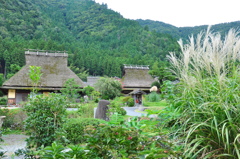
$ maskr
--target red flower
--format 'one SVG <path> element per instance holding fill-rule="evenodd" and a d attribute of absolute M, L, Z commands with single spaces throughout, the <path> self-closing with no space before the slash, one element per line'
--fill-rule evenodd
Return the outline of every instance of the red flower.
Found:
<path fill-rule="evenodd" d="M 130 136 L 126 139 L 131 140 L 133 138 Z"/>

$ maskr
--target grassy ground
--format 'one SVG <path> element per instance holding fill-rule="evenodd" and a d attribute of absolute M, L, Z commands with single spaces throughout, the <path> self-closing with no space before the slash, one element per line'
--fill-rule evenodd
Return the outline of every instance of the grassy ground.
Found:
<path fill-rule="evenodd" d="M 165 107 L 169 104 L 165 101 L 167 100 L 162 100 L 158 102 L 148 102 L 146 101 L 143 103 L 144 107 Z"/>

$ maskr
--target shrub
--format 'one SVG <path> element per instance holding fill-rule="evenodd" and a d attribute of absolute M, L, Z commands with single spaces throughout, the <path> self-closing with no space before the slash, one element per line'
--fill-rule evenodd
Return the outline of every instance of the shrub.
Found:
<path fill-rule="evenodd" d="M 7 105 L 8 100 L 7 97 L 8 96 L 2 96 L 4 97 L 0 97 L 0 105 Z"/>
<path fill-rule="evenodd" d="M 116 113 L 120 114 L 121 115 L 126 115 L 126 113 L 127 113 L 125 109 L 122 108 L 120 103 L 116 101 L 112 101 L 110 105 L 109 106 L 110 109 L 107 111 L 111 114 L 109 115 Z"/>
<path fill-rule="evenodd" d="M 158 88 L 160 88 L 161 83 L 160 85 L 159 81 L 154 81 L 151 85 L 151 87 L 156 86 Z"/>
<path fill-rule="evenodd" d="M 159 123 L 158 121 L 154 121 L 149 119 L 145 120 L 138 121 L 134 117 L 133 120 L 123 123 L 118 121 L 112 122 L 107 123 L 109 124 L 102 124 L 95 126 L 88 126 L 85 130 L 85 135 L 88 142 L 86 147 L 89 151 L 87 155 L 90 158 L 104 158 L 108 159 L 115 158 L 144 158 L 144 156 L 152 156 L 148 158 L 155 158 L 172 157 L 177 156 L 177 152 L 173 151 L 172 146 L 168 137 L 163 135 L 158 129 L 157 123 Z"/>
<path fill-rule="evenodd" d="M 100 119 L 88 118 L 70 118 L 72 119 L 68 119 L 66 123 L 64 124 L 64 128 L 66 132 L 66 137 L 71 143 L 75 144 L 82 143 L 86 142 L 86 138 L 84 136 L 84 130 L 86 126 L 90 125 L 95 126 L 99 124 L 104 122 L 104 121 Z"/>
<path fill-rule="evenodd" d="M 139 133 L 136 128 L 131 129 L 125 128 L 121 126 L 112 126 L 101 124 L 97 126 L 89 126 L 85 129 L 85 133 L 87 140 L 88 138 L 87 148 L 90 150 L 89 155 L 90 158 L 122 158 L 126 158 L 130 155 L 137 155 L 137 149 L 139 145 Z"/>
<path fill-rule="evenodd" d="M 122 91 L 121 83 L 113 78 L 103 77 L 101 77 L 97 82 L 95 85 L 96 90 L 97 90 L 101 93 L 102 97 L 102 99 L 107 99 L 105 100 L 114 99 L 116 97 L 121 95 L 121 89 Z"/>
<path fill-rule="evenodd" d="M 80 117 L 83 118 L 93 118 L 94 116 L 94 108 L 96 107 L 96 103 L 89 102 L 91 103 L 86 103 L 81 105 L 80 107 L 79 105 L 78 111 L 77 111 Z"/>
<path fill-rule="evenodd" d="M 57 159 L 67 159 L 65 158 L 72 159 L 74 158 L 79 159 L 87 159 L 86 154 L 86 153 L 83 148 L 78 145 L 74 146 L 75 145 L 70 145 L 66 147 L 58 143 L 54 142 L 53 142 L 51 146 L 48 146 L 43 148 L 36 153 L 40 154 L 37 156 L 44 159 L 50 159 L 48 158 Z"/>
<path fill-rule="evenodd" d="M 22 109 L 9 109 L 6 107 L 7 108 L 0 109 L 0 116 L 6 116 L 6 118 L 5 118 L 2 126 L 4 127 L 2 128 L 18 129 L 22 129 L 23 121 L 25 118 L 25 116 L 26 114 L 22 112 Z"/>
<path fill-rule="evenodd" d="M 28 103 L 24 106 L 24 110 L 26 111 L 28 117 L 27 118 L 25 122 L 25 126 L 27 131 L 27 134 L 31 136 L 27 139 L 28 148 L 29 147 L 34 147 L 47 146 L 51 145 L 51 143 L 58 139 L 60 139 L 63 135 L 63 131 L 62 126 L 65 120 L 66 112 L 66 98 L 59 94 L 50 93 L 49 96 L 42 95 L 38 95 L 33 98 L 30 98 Z"/>
<path fill-rule="evenodd" d="M 122 100 L 123 102 L 127 104 L 127 106 L 132 107 L 134 106 L 134 99 L 130 96 L 126 96 L 128 97 L 124 97 Z"/>
<path fill-rule="evenodd" d="M 147 100 L 150 102 L 156 102 L 160 101 L 160 97 L 158 93 L 154 91 L 152 92 L 151 93 L 147 95 Z"/>

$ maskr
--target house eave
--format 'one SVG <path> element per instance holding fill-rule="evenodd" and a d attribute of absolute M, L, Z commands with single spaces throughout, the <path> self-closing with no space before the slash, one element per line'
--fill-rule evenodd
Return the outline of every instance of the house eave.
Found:
<path fill-rule="evenodd" d="M 1 87 L 0 88 L 0 89 L 4 89 L 5 90 L 9 89 L 24 90 L 31 90 L 34 88 L 30 86 L 3 86 Z M 36 87 L 36 89 L 41 90 L 45 90 L 56 91 L 54 90 L 58 91 L 62 89 L 62 87 Z"/>

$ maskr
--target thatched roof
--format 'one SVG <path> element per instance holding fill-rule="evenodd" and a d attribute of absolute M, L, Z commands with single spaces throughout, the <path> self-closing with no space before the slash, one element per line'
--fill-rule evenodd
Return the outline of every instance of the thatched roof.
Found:
<path fill-rule="evenodd" d="M 124 74 L 121 81 L 123 86 L 123 88 L 150 88 L 152 83 L 154 82 L 154 78 L 150 75 L 148 74 L 149 68 L 148 66 L 137 66 L 125 65 L 124 68 Z"/>
<path fill-rule="evenodd" d="M 93 87 L 96 82 L 97 84 L 98 79 L 100 79 L 100 77 L 98 76 L 88 76 L 87 79 L 86 85 Z"/>
<path fill-rule="evenodd" d="M 84 85 L 81 79 L 72 71 L 67 67 L 67 62 L 68 54 L 64 53 L 33 52 L 27 51 L 25 52 L 26 64 L 19 72 L 18 72 L 12 77 L 10 79 L 3 83 L 3 87 L 1 88 L 8 88 L 12 87 L 15 88 L 26 87 L 30 87 L 31 89 L 32 83 L 28 74 L 29 70 L 29 66 L 41 66 L 41 70 L 42 74 L 39 86 L 40 89 L 44 89 L 48 88 L 51 90 L 52 88 L 61 89 L 66 81 L 71 78 L 74 78 L 76 83 L 82 87 L 84 86 Z"/>

